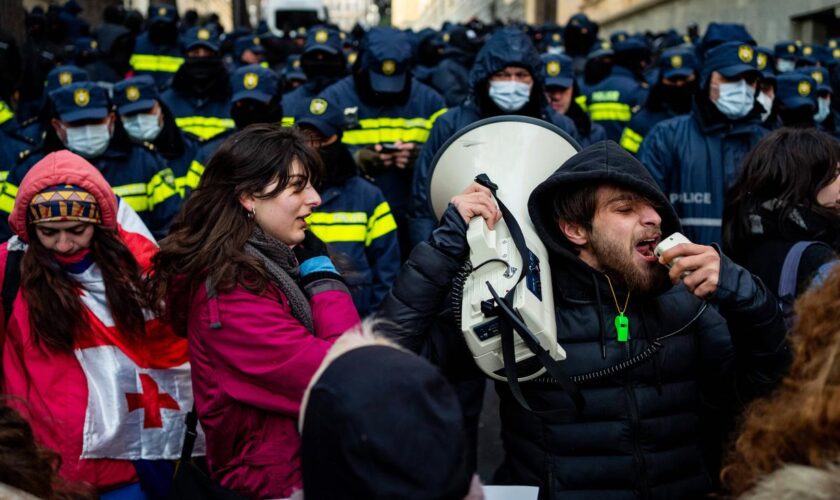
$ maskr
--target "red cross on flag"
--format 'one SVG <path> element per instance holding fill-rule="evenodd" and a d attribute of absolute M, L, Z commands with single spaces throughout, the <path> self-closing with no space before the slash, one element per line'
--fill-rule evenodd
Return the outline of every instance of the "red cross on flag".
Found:
<path fill-rule="evenodd" d="M 130 342 L 116 330 L 107 302 L 101 269 L 95 264 L 75 276 L 82 288 L 82 300 L 87 310 L 86 329 L 75 342 L 74 353 L 85 373 L 88 389 L 88 397 L 84 426 L 81 458 L 144 459 L 179 459 L 185 431 L 185 417 L 192 407 L 193 399 L 186 339 L 177 336 L 147 313 L 146 334 L 142 341 Z M 141 263 L 156 251 L 156 245 L 147 230 L 133 232 L 125 231 L 122 220 L 121 236 L 134 254 L 143 256 Z M 200 429 L 193 455 L 204 455 L 205 445 L 204 436 Z"/>
<path fill-rule="evenodd" d="M 85 374 L 88 386 L 88 401 L 84 425 L 82 458 L 157 459 L 177 459 L 180 455 L 185 429 L 184 417 L 193 405 L 192 390 L 186 340 L 177 336 L 154 319 L 147 320 L 147 333 L 142 342 L 130 343 L 115 331 L 113 319 L 108 311 L 99 269 L 95 265 L 76 277 L 85 288 L 82 298 L 91 316 L 85 338 L 77 339 L 74 352 Z M 204 454 L 204 436 L 200 433 L 194 455 Z"/>

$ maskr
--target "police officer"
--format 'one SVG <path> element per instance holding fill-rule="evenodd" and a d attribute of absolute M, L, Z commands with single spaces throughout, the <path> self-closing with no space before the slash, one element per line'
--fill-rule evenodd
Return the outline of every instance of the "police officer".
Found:
<path fill-rule="evenodd" d="M 495 32 L 478 54 L 470 75 L 471 87 L 471 98 L 463 104 L 448 111 L 438 119 L 417 163 L 412 182 L 410 232 L 412 247 L 427 239 L 437 224 L 437 220 L 431 212 L 428 189 L 433 160 L 438 150 L 456 131 L 484 118 L 508 114 L 523 115 L 547 121 L 557 126 L 575 138 L 579 136 L 573 120 L 555 112 L 547 102 L 544 90 L 543 65 L 539 55 L 529 38 L 520 29 L 505 28 Z"/>
<path fill-rule="evenodd" d="M 691 113 L 667 120 L 656 125 L 645 138 L 639 151 L 639 159 L 649 170 L 681 218 L 683 233 L 692 241 L 699 244 L 720 243 L 721 221 L 725 191 L 732 182 L 745 155 L 767 132 L 760 124 L 760 114 L 764 109 L 755 102 L 756 89 L 760 73 L 755 64 L 756 54 L 753 46 L 742 42 L 727 42 L 707 51 L 700 75 L 700 89 L 696 95 Z"/>
<path fill-rule="evenodd" d="M 790 127 L 807 128 L 815 126 L 815 114 L 818 108 L 817 85 L 815 81 L 810 75 L 795 70 L 778 76 L 776 84 L 776 98 L 777 112 L 779 119 L 776 127 Z"/>
<path fill-rule="evenodd" d="M 448 107 L 460 105 L 468 98 L 470 89 L 469 80 L 469 73 L 476 56 L 476 52 L 474 40 L 476 35 L 462 26 L 456 26 L 443 34 L 444 48 L 440 62 L 431 74 L 429 84 L 443 96 Z"/>
<path fill-rule="evenodd" d="M 410 249 L 406 224 L 412 177 L 413 164 L 436 119 L 446 111 L 444 100 L 435 90 L 413 79 L 409 69 L 412 53 L 408 35 L 393 28 L 376 27 L 370 30 L 364 39 L 361 59 L 355 72 L 324 91 L 323 97 L 328 102 L 343 110 L 346 124 L 342 139 L 354 155 L 361 169 L 369 175 L 385 194 L 397 221 L 402 253 L 406 255 Z"/>
<path fill-rule="evenodd" d="M 817 108 L 813 117 L 817 127 L 821 130 L 825 131 L 835 137 L 840 139 L 840 132 L 837 128 L 837 124 L 832 110 L 833 90 L 830 84 L 829 70 L 824 67 L 812 66 L 805 67 L 797 68 L 796 72 L 810 76 L 814 81 L 816 85 L 815 92 L 817 99 Z"/>
<path fill-rule="evenodd" d="M 286 120 L 283 124 L 289 124 L 296 117 L 306 113 L 312 100 L 319 95 L 328 87 L 347 75 L 347 66 L 342 48 L 343 44 L 342 35 L 338 30 L 321 25 L 309 29 L 303 52 L 300 58 L 300 66 L 306 77 L 306 81 L 298 87 L 284 95 L 282 105 Z"/>
<path fill-rule="evenodd" d="M 57 89 L 51 93 L 50 98 L 54 105 L 55 114 L 42 148 L 11 169 L 0 194 L 0 212 L 11 213 L 19 184 L 30 168 L 48 153 L 62 149 L 68 149 L 84 157 L 100 170 L 115 192 L 135 210 L 155 237 L 163 237 L 180 206 L 181 198 L 176 191 L 172 170 L 166 166 L 162 159 L 145 146 L 131 143 L 110 108 L 107 93 L 103 88 L 90 82 L 81 82 Z M 5 217 L 1 217 L 0 233 L 7 239 L 11 234 Z"/>
<path fill-rule="evenodd" d="M 199 149 L 187 172 L 186 177 L 180 178 L 176 181 L 185 190 L 186 196 L 192 190 L 196 188 L 207 163 L 219 144 L 236 131 L 255 123 L 273 123 L 280 124 L 283 117 L 282 98 L 279 79 L 275 72 L 259 65 L 249 65 L 238 68 L 230 77 L 233 92 L 230 107 L 230 114 L 235 124 L 235 128 L 227 131 L 200 145 Z"/>
<path fill-rule="evenodd" d="M 401 262 L 395 220 L 381 190 L 358 173 L 358 169 L 346 145 L 340 141 L 344 119 L 343 111 L 320 98 L 314 98 L 303 112 L 295 116 L 296 124 L 312 141 L 319 151 L 324 165 L 324 175 L 318 189 L 322 201 L 307 220 L 309 227 L 330 249 L 350 290 L 359 315 L 364 317 L 374 312 L 392 285 Z"/>
<path fill-rule="evenodd" d="M 777 74 L 787 73 L 795 70 L 799 57 L 799 48 L 794 40 L 786 40 L 775 43 L 774 50 L 776 61 L 776 68 Z"/>
<path fill-rule="evenodd" d="M 208 28 L 192 28 L 184 36 L 185 61 L 176 72 L 170 88 L 161 95 L 161 99 L 171 110 L 179 127 L 185 132 L 194 136 L 200 141 L 206 141 L 226 131 L 234 128 L 234 123 L 229 114 L 230 87 L 228 74 L 221 57 L 217 34 Z"/>
<path fill-rule="evenodd" d="M 258 64 L 268 68 L 268 64 L 265 61 L 265 49 L 262 44 L 262 40 L 259 36 L 246 34 L 235 39 L 233 46 L 233 57 L 234 69 L 247 65 Z"/>
<path fill-rule="evenodd" d="M 565 29 L 564 36 L 566 54 L 570 56 L 573 60 L 573 68 L 576 78 L 581 78 L 584 73 L 584 69 L 588 57 L 592 49 L 598 41 L 598 34 L 599 28 L 598 24 L 588 18 L 585 14 L 580 13 L 572 16 L 569 20 Z"/>
<path fill-rule="evenodd" d="M 541 55 L 543 76 L 545 80 L 545 93 L 550 105 L 555 112 L 561 115 L 565 115 L 573 121 L 578 133 L 578 141 L 582 148 L 606 138 L 606 132 L 600 124 L 594 123 L 574 98 L 578 95 L 578 88 L 573 76 L 572 59 L 564 54 L 545 54 Z"/>
<path fill-rule="evenodd" d="M 301 54 L 290 54 L 287 59 L 282 71 L 284 92 L 288 93 L 296 89 L 306 82 L 307 78 L 301 66 Z M 289 125 L 293 124 L 293 115 L 289 115 L 289 122 L 283 125 Z"/>
<path fill-rule="evenodd" d="M 662 53 L 659 63 L 659 80 L 652 88 L 645 104 L 640 112 L 634 115 L 623 131 L 619 142 L 622 147 L 632 153 L 636 155 L 644 138 L 655 125 L 664 120 L 690 112 L 697 85 L 697 63 L 694 50 L 689 48 L 677 48 L 668 50 Z"/>
<path fill-rule="evenodd" d="M 92 81 L 104 83 L 109 88 L 115 83 L 125 78 L 132 69 L 130 62 L 135 44 L 135 40 L 130 31 L 122 25 L 109 22 L 105 22 L 96 31 L 97 50 L 98 56 L 95 61 L 88 64 L 84 68 L 88 73 Z"/>
<path fill-rule="evenodd" d="M 756 65 L 761 74 L 758 87 L 757 100 L 764 110 L 761 114 L 761 122 L 766 125 L 775 122 L 774 105 L 776 80 L 774 52 L 771 49 L 763 47 L 756 47 Z"/>
<path fill-rule="evenodd" d="M 40 145 L 44 139 L 44 135 L 51 127 L 50 122 L 53 116 L 53 108 L 49 98 L 49 93 L 61 87 L 69 85 L 73 83 L 89 81 L 89 76 L 87 72 L 81 68 L 73 65 L 61 65 L 51 70 L 47 75 L 44 83 L 45 93 L 42 105 L 37 114 L 20 124 L 20 133 L 31 140 L 36 145 Z"/>
<path fill-rule="evenodd" d="M 603 126 L 609 139 L 619 141 L 624 127 L 644 103 L 648 93 L 648 86 L 643 73 L 650 60 L 650 49 L 646 40 L 640 36 L 626 37 L 626 39 L 613 47 L 615 54 L 614 63 L 609 76 L 602 81 L 587 89 L 585 96 L 585 105 L 591 119 Z"/>
<path fill-rule="evenodd" d="M 0 99 L 0 182 L 5 181 L 11 168 L 15 165 L 23 158 L 29 155 L 34 146 L 35 141 L 21 134 L 19 125 L 16 119 L 13 111 L 8 105 L 5 100 Z"/>
<path fill-rule="evenodd" d="M 175 5 L 161 4 L 149 6 L 147 31 L 138 36 L 130 63 L 136 75 L 146 74 L 153 77 L 159 89 L 163 90 L 168 87 L 176 73 L 184 61 L 179 44 L 178 13 Z"/>
<path fill-rule="evenodd" d="M 185 186 L 191 180 L 190 168 L 198 151 L 198 145 L 179 129 L 171 112 L 160 100 L 155 80 L 148 74 L 120 81 L 113 89 L 113 99 L 122 125 L 132 142 L 145 145 L 151 148 L 164 159 L 166 163 L 173 171 L 176 186 L 181 196 L 185 196 Z M 196 178 L 193 184 L 197 184 Z"/>

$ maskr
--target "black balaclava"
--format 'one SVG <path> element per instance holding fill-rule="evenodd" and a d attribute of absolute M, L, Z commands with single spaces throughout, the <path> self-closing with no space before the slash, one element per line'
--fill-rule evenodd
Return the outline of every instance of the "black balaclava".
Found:
<path fill-rule="evenodd" d="M 282 107 L 280 103 L 280 99 L 276 95 L 268 104 L 254 99 L 242 99 L 232 104 L 231 109 L 231 117 L 235 122 L 237 129 L 241 130 L 249 125 L 257 123 L 276 123 L 281 121 L 283 116 Z"/>
<path fill-rule="evenodd" d="M 156 21 L 148 26 L 149 39 L 153 44 L 167 46 L 172 46 L 176 45 L 178 36 L 178 31 L 176 23 L 164 21 Z"/>
<path fill-rule="evenodd" d="M 607 57 L 594 57 L 587 60 L 584 69 L 584 82 L 589 86 L 593 86 L 602 81 L 610 75 L 613 65 L 612 56 Z"/>
<path fill-rule="evenodd" d="M 220 99 L 227 99 L 230 94 L 229 76 L 220 56 L 211 57 L 187 57 L 177 72 L 173 80 L 172 87 L 181 92 L 201 98 Z"/>
<path fill-rule="evenodd" d="M 325 88 L 348 74 L 346 62 L 341 54 L 333 55 L 317 50 L 302 54 L 300 61 L 301 68 L 308 78 L 304 85 L 313 93 L 318 93 Z"/>

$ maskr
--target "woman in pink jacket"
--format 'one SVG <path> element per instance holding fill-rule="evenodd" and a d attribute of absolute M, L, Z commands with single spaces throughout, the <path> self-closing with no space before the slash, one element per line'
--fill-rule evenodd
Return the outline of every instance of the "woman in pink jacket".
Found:
<path fill-rule="evenodd" d="M 299 456 L 300 438 L 295 427 L 304 390 L 335 338 L 360 322 L 348 291 L 330 260 L 323 243 L 306 230 L 306 218 L 321 201 L 311 184 L 321 165 L 317 154 L 296 131 L 268 125 L 254 125 L 227 138 L 210 160 L 197 189 L 192 194 L 154 260 L 154 278 L 148 283 L 151 296 L 165 309 L 160 312 L 188 337 L 197 413 L 207 439 L 207 458 L 213 475 L 224 486 L 250 498 L 286 498 L 302 484 Z"/>
<path fill-rule="evenodd" d="M 59 453 L 58 474 L 65 481 L 90 485 L 104 498 L 143 498 L 137 472 L 155 461 L 179 458 L 184 432 L 184 416 L 193 404 L 186 342 L 149 314 L 142 291 L 144 274 L 157 247 L 150 233 L 130 206 L 118 199 L 100 172 L 85 159 L 67 150 L 48 154 L 32 168 L 22 180 L 9 221 L 15 235 L 0 247 L 0 279 L 3 283 L 3 319 L 0 330 L 3 403 L 15 408 L 30 424 L 38 444 Z"/>

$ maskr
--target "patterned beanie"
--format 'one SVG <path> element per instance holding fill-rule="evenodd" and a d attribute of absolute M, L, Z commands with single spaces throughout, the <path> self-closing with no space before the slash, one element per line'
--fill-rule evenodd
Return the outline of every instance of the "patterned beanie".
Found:
<path fill-rule="evenodd" d="M 29 205 L 28 210 L 28 219 L 30 223 L 37 224 L 48 222 L 77 221 L 98 224 L 102 223 L 101 213 L 96 200 L 93 195 L 74 185 L 68 184 L 61 184 L 46 189 L 35 195 Z"/>

